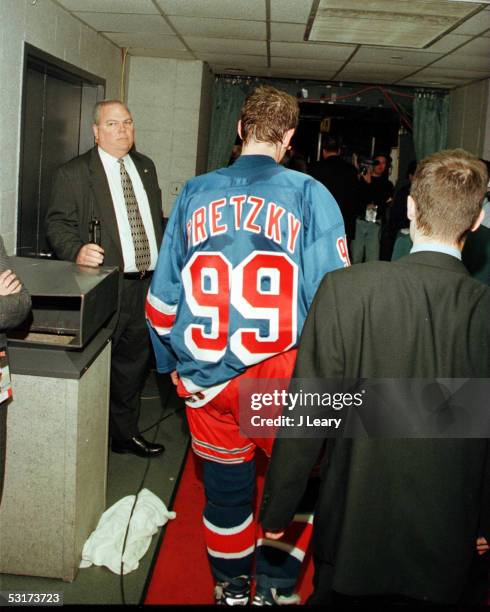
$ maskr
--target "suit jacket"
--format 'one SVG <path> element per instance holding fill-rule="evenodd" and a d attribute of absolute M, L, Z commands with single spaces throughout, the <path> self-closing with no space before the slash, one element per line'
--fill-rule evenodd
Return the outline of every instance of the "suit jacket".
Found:
<path fill-rule="evenodd" d="M 93 217 L 100 219 L 101 235 L 101 246 L 105 249 L 104 266 L 118 266 L 122 271 L 124 264 L 116 217 L 108 182 L 97 148 L 95 147 L 86 153 L 69 161 L 58 169 L 54 179 L 50 203 L 46 217 L 46 233 L 53 249 L 58 258 L 64 260 L 75 261 L 79 250 L 85 244 L 89 242 L 89 224 Z M 161 203 L 161 192 L 159 188 L 154 164 L 149 158 L 135 151 L 131 151 L 130 155 L 139 173 L 148 197 L 158 249 L 163 235 L 163 217 Z"/>
<path fill-rule="evenodd" d="M 358 214 L 359 184 L 356 168 L 336 155 L 312 165 L 310 172 L 313 177 L 319 181 L 332 193 L 338 204 L 344 220 L 347 238 L 350 240 L 355 237 L 355 232 L 356 218 Z"/>
<path fill-rule="evenodd" d="M 314 541 L 316 558 L 332 567 L 332 589 L 345 594 L 397 594 L 444 603 L 457 602 L 467 577 L 478 533 L 490 538 L 490 455 L 488 439 L 346 439 L 327 441 L 322 483 L 315 516 Z M 490 289 L 469 276 L 460 260 L 440 253 L 419 252 L 392 263 L 370 262 L 326 275 L 315 298 L 301 337 L 294 376 L 300 378 L 380 378 L 487 377 L 490 370 Z M 264 528 L 278 530 L 288 524 L 306 485 L 306 481 L 324 442 L 321 438 L 276 439 L 262 503 L 261 518 Z"/>
<path fill-rule="evenodd" d="M 474 232 L 469 233 L 466 239 L 462 255 L 464 263 L 473 277 L 490 286 L 490 228 L 482 225 Z"/>

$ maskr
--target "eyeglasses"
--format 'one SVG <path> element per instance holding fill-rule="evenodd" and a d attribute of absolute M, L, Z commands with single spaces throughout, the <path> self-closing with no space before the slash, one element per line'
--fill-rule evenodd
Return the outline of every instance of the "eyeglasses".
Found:
<path fill-rule="evenodd" d="M 108 120 L 110 121 L 105 122 L 104 126 L 109 129 L 111 130 L 115 130 L 121 125 L 125 128 L 132 128 L 134 124 L 133 120 L 131 119 L 127 119 L 123 121 Z"/>

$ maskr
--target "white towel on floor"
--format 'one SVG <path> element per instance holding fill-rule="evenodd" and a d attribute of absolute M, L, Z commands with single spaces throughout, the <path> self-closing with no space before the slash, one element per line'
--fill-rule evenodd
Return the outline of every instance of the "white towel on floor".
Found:
<path fill-rule="evenodd" d="M 80 568 L 89 567 L 93 564 L 99 566 L 107 566 L 113 573 L 121 574 L 121 556 L 125 534 L 135 496 L 131 495 L 121 499 L 103 513 L 96 528 L 90 535 L 83 548 Z M 168 510 L 163 502 L 148 489 L 141 489 L 132 517 L 124 554 L 123 575 L 130 572 L 139 567 L 139 561 L 148 549 L 152 537 L 168 520 L 176 518 L 176 513 Z"/>

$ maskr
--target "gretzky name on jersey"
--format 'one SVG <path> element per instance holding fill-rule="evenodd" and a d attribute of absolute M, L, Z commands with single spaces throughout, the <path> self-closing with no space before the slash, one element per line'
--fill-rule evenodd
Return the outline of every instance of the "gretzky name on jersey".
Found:
<path fill-rule="evenodd" d="M 301 221 L 283 207 L 273 202 L 266 202 L 264 198 L 251 195 L 236 195 L 231 197 L 218 199 L 196 209 L 186 224 L 187 230 L 188 248 L 194 247 L 203 243 L 210 237 L 226 233 L 229 229 L 226 219 L 234 225 L 234 229 L 258 234 L 262 233 L 267 238 L 281 245 L 284 240 L 287 250 L 294 254 L 301 225 Z M 266 213 L 261 215 L 262 210 Z"/>

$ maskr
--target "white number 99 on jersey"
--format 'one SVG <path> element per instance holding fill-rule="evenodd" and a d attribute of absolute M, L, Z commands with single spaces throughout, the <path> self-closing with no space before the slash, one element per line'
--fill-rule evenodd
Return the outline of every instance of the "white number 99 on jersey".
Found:
<path fill-rule="evenodd" d="M 297 265 L 284 253 L 255 251 L 234 268 L 225 256 L 218 252 L 200 252 L 193 255 L 182 271 L 183 282 L 187 304 L 194 316 L 209 319 L 207 324 L 190 324 L 186 329 L 184 335 L 185 344 L 196 359 L 217 363 L 224 355 L 228 346 L 244 365 L 248 366 L 291 348 L 295 345 L 297 330 L 297 306 L 298 274 Z M 241 326 L 229 336 L 231 304 L 243 318 L 250 321 L 250 326 Z M 259 335 L 259 329 L 252 324 L 252 320 L 262 320 L 268 322 L 268 335 Z M 231 325 L 232 330 L 237 325 Z"/>

